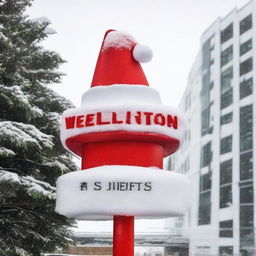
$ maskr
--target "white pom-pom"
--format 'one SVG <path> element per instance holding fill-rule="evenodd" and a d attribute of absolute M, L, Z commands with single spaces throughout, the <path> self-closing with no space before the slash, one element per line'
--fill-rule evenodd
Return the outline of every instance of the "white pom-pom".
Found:
<path fill-rule="evenodd" d="M 148 46 L 144 45 L 139 44 L 135 45 L 135 46 L 133 50 L 133 56 L 135 60 L 139 62 L 144 63 L 151 61 L 152 57 L 153 57 L 153 53 L 151 49 Z"/>

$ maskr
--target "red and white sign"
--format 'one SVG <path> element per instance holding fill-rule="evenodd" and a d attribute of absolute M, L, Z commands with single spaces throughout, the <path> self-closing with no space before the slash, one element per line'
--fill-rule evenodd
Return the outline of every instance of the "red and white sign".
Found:
<path fill-rule="evenodd" d="M 134 112 L 130 111 L 126 111 L 125 113 L 121 112 L 113 112 L 109 113 L 103 112 L 90 113 L 81 115 L 77 115 L 69 116 L 65 117 L 65 123 L 66 129 L 82 128 L 86 127 L 107 125 L 108 126 L 125 124 L 130 125 L 148 125 L 146 126 L 158 125 L 167 127 L 171 129 L 178 130 L 178 116 L 176 115 L 158 113 L 138 111 Z"/>
<path fill-rule="evenodd" d="M 158 218 L 183 215 L 188 209 L 190 204 L 190 184 L 187 177 L 177 173 L 161 170 L 163 159 L 177 150 L 183 139 L 185 131 L 185 122 L 178 111 L 162 104 L 160 97 L 157 91 L 149 87 L 147 80 L 139 62 L 144 62 L 151 59 L 152 55 L 151 50 L 144 46 L 138 45 L 132 37 L 124 33 L 110 30 L 105 35 L 96 66 L 90 89 L 83 94 L 81 107 L 67 110 L 63 113 L 60 132 L 63 145 L 76 154 L 82 156 L 82 168 L 87 170 L 65 174 L 57 180 L 57 202 L 56 210 L 63 215 L 80 219 L 110 219 L 114 216 L 135 216 L 141 218 Z"/>
<path fill-rule="evenodd" d="M 183 120 L 177 112 L 178 111 L 170 111 L 170 108 L 162 105 L 157 105 L 153 106 L 146 106 L 130 107 L 120 106 L 119 108 L 110 106 L 102 107 L 100 108 L 105 110 L 103 111 L 99 109 L 92 110 L 84 106 L 78 108 L 65 111 L 62 118 L 61 125 L 61 138 L 64 145 L 67 139 L 78 135 L 101 132 L 118 131 L 152 133 L 166 136 L 182 141 L 185 129 L 185 124 Z"/>

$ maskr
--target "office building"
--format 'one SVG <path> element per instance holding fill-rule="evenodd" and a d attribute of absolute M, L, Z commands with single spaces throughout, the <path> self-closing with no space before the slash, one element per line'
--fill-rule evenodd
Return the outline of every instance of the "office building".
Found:
<path fill-rule="evenodd" d="M 255 176 L 256 154 L 255 146 L 256 138 L 256 42 L 256 0 L 252 1 L 242 8 L 232 10 L 226 17 L 217 19 L 204 33 L 201 38 L 200 50 L 190 73 L 187 87 L 179 106 L 185 113 L 188 125 L 188 130 L 183 144 L 180 150 L 170 158 L 170 169 L 186 174 L 191 178 L 192 186 L 192 208 L 186 216 L 173 220 L 176 228 L 190 239 L 190 255 L 254 255 L 254 246 L 256 242 L 255 235 L 256 211 L 254 207 L 256 196 L 256 180 Z"/>

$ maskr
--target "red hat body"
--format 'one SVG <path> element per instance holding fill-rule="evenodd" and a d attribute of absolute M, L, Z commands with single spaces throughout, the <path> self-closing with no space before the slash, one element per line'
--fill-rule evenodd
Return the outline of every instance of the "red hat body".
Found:
<path fill-rule="evenodd" d="M 109 34 L 109 33 L 113 33 L 117 32 L 113 30 L 109 30 L 105 34 L 95 69 L 94 75 L 92 80 L 91 87 L 100 86 L 105 86 L 115 84 L 135 84 L 144 85 L 148 86 L 148 82 L 141 66 L 140 63 L 135 60 L 132 55 L 131 52 L 136 43 L 127 37 L 125 40 L 128 42 L 128 47 L 120 45 L 116 48 L 114 44 L 108 47 L 105 47 L 105 41 Z"/>

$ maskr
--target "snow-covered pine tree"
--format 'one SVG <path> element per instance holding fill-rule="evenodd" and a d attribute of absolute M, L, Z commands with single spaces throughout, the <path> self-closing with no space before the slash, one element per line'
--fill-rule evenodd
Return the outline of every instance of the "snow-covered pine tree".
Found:
<path fill-rule="evenodd" d="M 45 17 L 35 20 L 30 20 L 24 13 L 26 8 L 31 5 L 31 0 L 0 0 L 0 255 L 10 256 L 27 255 L 39 256 L 41 252 L 50 252 L 69 243 L 69 227 L 73 225 L 73 221 L 55 213 L 55 182 L 58 176 L 69 171 L 77 170 L 71 156 L 61 145 L 59 137 L 59 121 L 60 113 L 66 109 L 72 107 L 71 103 L 46 86 L 49 84 L 59 82 L 62 74 L 57 71 L 59 65 L 64 62 L 56 52 L 45 50 L 39 43 L 54 31 L 49 27 L 50 21 Z"/>

